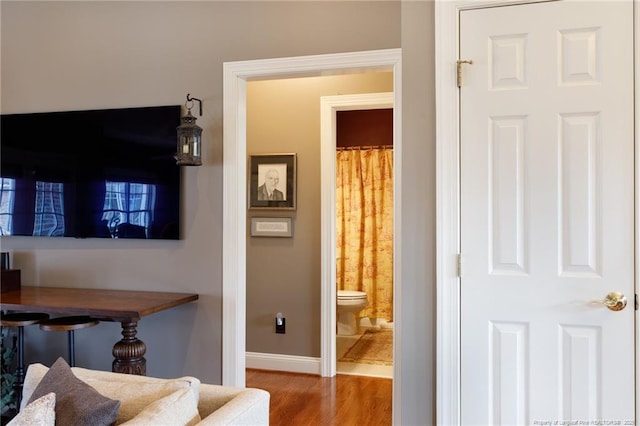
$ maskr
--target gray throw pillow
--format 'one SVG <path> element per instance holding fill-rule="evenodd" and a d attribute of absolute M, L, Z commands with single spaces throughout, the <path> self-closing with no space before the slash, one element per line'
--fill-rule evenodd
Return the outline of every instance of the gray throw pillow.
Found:
<path fill-rule="evenodd" d="M 117 418 L 120 402 L 103 396 L 92 387 L 76 377 L 64 359 L 59 357 L 43 377 L 31 396 L 29 402 L 34 401 L 52 391 L 56 394 L 55 419 L 56 426 L 73 426 L 77 425 L 90 426 L 108 426 L 114 424 Z"/>

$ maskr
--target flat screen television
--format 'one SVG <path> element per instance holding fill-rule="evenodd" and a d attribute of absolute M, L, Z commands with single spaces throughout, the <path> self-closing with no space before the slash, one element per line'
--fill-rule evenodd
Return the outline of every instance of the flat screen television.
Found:
<path fill-rule="evenodd" d="M 181 105 L 133 108 L 0 115 L 0 176 L 0 235 L 90 238 L 179 239 L 181 174 L 174 158 L 177 143 L 176 128 L 180 123 Z"/>

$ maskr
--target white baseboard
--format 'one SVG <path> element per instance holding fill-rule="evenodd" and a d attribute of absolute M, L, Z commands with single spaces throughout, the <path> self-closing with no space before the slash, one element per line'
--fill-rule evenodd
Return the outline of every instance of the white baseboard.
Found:
<path fill-rule="evenodd" d="M 315 374 L 320 375 L 320 358 L 274 354 L 246 352 L 246 368 L 292 372 L 298 373 Z"/>

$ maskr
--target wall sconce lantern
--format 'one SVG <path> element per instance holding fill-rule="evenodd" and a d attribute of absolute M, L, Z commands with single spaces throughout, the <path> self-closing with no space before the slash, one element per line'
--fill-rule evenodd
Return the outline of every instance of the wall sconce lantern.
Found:
<path fill-rule="evenodd" d="M 196 118 L 190 113 L 195 100 L 199 102 L 199 115 L 202 116 L 202 100 L 190 97 L 190 94 L 187 94 L 187 101 L 185 105 L 187 112 L 185 116 L 181 117 L 181 124 L 177 128 L 177 152 L 175 157 L 177 165 L 184 166 L 199 166 L 202 164 L 201 153 L 201 140 L 202 128 L 196 125 Z"/>

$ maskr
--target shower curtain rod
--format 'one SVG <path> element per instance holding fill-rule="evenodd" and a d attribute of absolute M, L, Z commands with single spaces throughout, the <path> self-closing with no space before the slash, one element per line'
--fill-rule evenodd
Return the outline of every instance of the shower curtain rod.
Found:
<path fill-rule="evenodd" d="M 370 146 L 360 146 L 340 147 L 336 147 L 337 152 L 338 151 L 350 150 L 375 149 L 392 149 L 394 145 L 372 145 Z"/>

